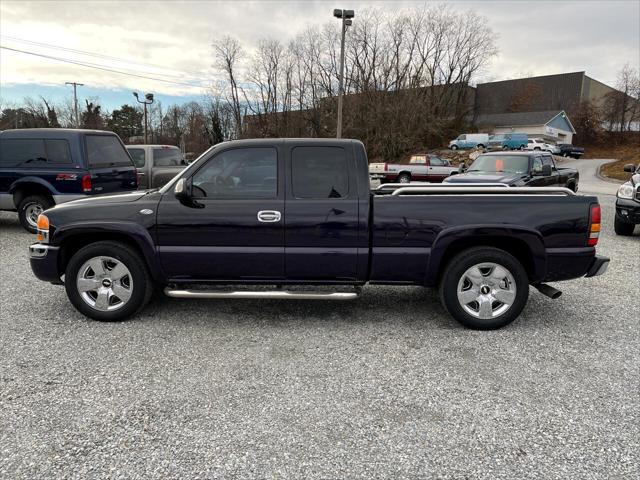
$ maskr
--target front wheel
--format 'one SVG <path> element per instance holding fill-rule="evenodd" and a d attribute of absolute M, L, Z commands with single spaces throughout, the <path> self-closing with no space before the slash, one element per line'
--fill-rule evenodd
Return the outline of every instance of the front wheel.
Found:
<path fill-rule="evenodd" d="M 529 291 L 528 276 L 522 264 L 508 252 L 493 247 L 478 247 L 463 251 L 453 258 L 447 265 L 440 284 L 440 292 L 442 303 L 452 317 L 468 328 L 486 330 L 500 328 L 507 325 L 517 318 L 526 304 Z"/>
<path fill-rule="evenodd" d="M 153 291 L 152 282 L 145 265 L 137 252 L 127 245 L 119 242 L 104 241 L 91 244 L 79 250 L 68 263 L 65 274 L 65 288 L 69 300 L 82 314 L 95 320 L 104 321 L 120 321 L 136 313 L 144 307 L 149 300 Z"/>
<path fill-rule="evenodd" d="M 629 236 L 633 235 L 634 230 L 636 226 L 634 224 L 625 222 L 621 220 L 616 216 L 614 220 L 614 229 L 616 234 L 622 236 Z"/>
<path fill-rule="evenodd" d="M 450 147 L 452 151 L 453 149 L 454 151 L 458 149 L 458 146 L 457 145 L 453 145 Z"/>

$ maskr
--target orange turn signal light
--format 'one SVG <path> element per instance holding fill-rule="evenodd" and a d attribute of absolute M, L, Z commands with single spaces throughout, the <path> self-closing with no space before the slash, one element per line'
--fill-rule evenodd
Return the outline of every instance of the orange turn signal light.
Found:
<path fill-rule="evenodd" d="M 44 241 L 48 235 L 49 227 L 49 219 L 43 214 L 39 214 L 37 221 L 37 230 L 36 241 Z"/>

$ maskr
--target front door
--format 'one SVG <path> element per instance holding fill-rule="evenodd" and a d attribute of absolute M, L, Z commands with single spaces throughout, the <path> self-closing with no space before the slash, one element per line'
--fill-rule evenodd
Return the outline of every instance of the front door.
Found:
<path fill-rule="evenodd" d="M 351 151 L 339 146 L 305 145 L 303 146 L 288 146 L 289 167 L 287 173 L 286 238 L 285 242 L 286 262 L 286 276 L 288 280 L 354 282 L 357 277 L 359 199 L 356 184 L 356 166 Z"/>
<path fill-rule="evenodd" d="M 447 162 L 438 157 L 431 156 L 429 160 L 428 180 L 432 182 L 442 182 L 444 178 L 450 175 L 451 169 Z"/>
<path fill-rule="evenodd" d="M 158 242 L 162 266 L 167 276 L 174 281 L 254 281 L 283 279 L 284 273 L 284 181 L 277 174 L 283 170 L 283 161 L 278 148 L 274 146 L 228 148 L 217 152 L 191 175 L 192 193 L 195 204 L 187 205 L 180 202 L 171 191 L 165 193 L 159 205 L 157 227 Z"/>

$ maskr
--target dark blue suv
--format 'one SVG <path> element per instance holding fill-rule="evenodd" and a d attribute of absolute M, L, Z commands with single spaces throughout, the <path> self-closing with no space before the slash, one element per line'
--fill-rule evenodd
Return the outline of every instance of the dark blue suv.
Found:
<path fill-rule="evenodd" d="M 137 173 L 134 165 L 119 137 L 111 132 L 88 130 L 60 129 L 21 129 L 0 132 L 0 210 L 17 211 L 21 223 L 26 230 L 35 233 L 38 214 L 57 204 L 92 195 L 137 190 Z"/>

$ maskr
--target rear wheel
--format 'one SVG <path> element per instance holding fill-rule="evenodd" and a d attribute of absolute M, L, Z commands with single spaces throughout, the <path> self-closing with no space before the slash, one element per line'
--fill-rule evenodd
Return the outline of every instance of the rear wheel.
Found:
<path fill-rule="evenodd" d="M 636 226 L 634 224 L 625 222 L 621 220 L 616 216 L 614 222 L 614 229 L 616 234 L 622 236 L 629 236 L 633 235 L 634 230 Z"/>
<path fill-rule="evenodd" d="M 440 292 L 442 303 L 451 316 L 468 328 L 487 330 L 501 328 L 516 319 L 526 305 L 529 291 L 528 276 L 522 264 L 508 252 L 490 247 L 478 247 L 463 251 L 451 260 L 445 270 L 440 285 Z"/>
<path fill-rule="evenodd" d="M 397 182 L 400 183 L 410 183 L 411 179 L 411 178 L 410 174 L 406 173 L 401 173 L 397 178 Z"/>
<path fill-rule="evenodd" d="M 451 148 L 451 150 L 457 150 L 458 148 L 458 146 L 456 145 L 452 145 Z"/>
<path fill-rule="evenodd" d="M 124 243 L 104 241 L 91 244 L 78 251 L 70 260 L 65 273 L 65 288 L 70 302 L 85 316 L 101 321 L 119 321 L 133 315 L 143 308 L 149 300 L 153 291 L 152 282 L 145 265 L 137 252 Z"/>
<path fill-rule="evenodd" d="M 30 195 L 23 199 L 18 206 L 18 214 L 20 223 L 25 229 L 31 233 L 37 233 L 37 217 L 45 210 L 52 207 L 54 203 L 52 199 L 43 195 Z"/>
<path fill-rule="evenodd" d="M 482 149 L 486 148 L 485 147 L 483 144 L 479 144 L 478 143 L 477 148 Z"/>

